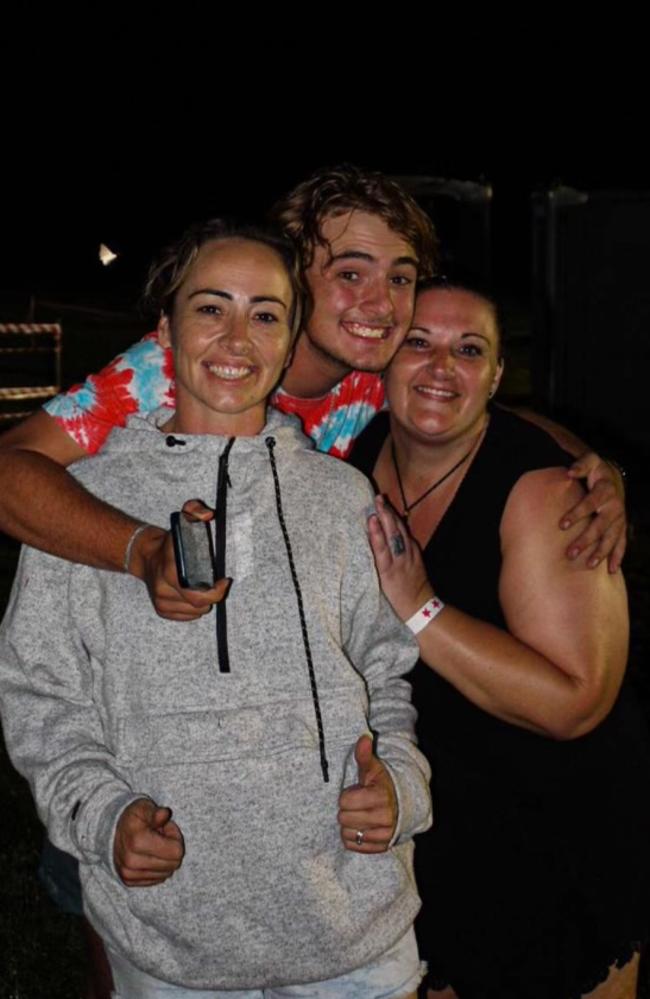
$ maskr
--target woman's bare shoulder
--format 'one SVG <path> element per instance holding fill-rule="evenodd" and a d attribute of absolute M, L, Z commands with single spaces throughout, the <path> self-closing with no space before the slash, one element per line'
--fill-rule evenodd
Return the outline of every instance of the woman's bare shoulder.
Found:
<path fill-rule="evenodd" d="M 559 520 L 569 504 L 577 503 L 584 495 L 584 490 L 577 480 L 569 478 L 566 467 L 549 467 L 529 471 L 521 476 L 510 491 L 504 510 L 501 525 L 502 531 L 522 527 L 528 527 L 533 521 L 538 531 L 550 524 L 561 536 L 564 546 L 568 541 L 567 536 L 559 530 Z"/>

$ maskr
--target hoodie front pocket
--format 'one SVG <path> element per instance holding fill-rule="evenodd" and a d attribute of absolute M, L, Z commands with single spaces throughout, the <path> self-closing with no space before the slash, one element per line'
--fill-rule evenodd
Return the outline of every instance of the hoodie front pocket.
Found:
<path fill-rule="evenodd" d="M 285 751 L 292 747 L 317 745 L 317 735 L 299 705 L 277 705 L 243 708 L 231 711 L 197 710 L 154 715 L 144 714 L 133 714 L 119 719 L 117 725 L 117 755 L 129 768 L 140 767 L 147 769 L 241 759 L 258 753 L 271 754 Z"/>

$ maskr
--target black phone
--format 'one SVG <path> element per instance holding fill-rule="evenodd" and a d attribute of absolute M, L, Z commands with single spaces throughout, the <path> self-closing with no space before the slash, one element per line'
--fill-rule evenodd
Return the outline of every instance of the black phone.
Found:
<path fill-rule="evenodd" d="M 195 590 L 209 590 L 214 586 L 215 556 L 210 522 L 189 520 L 182 512 L 171 513 L 171 530 L 178 577 L 182 587 Z"/>

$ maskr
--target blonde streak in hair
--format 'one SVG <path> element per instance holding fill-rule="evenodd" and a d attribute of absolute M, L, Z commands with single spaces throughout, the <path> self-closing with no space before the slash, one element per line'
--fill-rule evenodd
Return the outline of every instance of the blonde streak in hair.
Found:
<path fill-rule="evenodd" d="M 174 265 L 172 276 L 167 289 L 165 297 L 168 299 L 173 298 L 180 287 L 183 283 L 190 269 L 196 260 L 202 246 L 193 245 L 188 255 L 182 262 L 177 259 Z"/>

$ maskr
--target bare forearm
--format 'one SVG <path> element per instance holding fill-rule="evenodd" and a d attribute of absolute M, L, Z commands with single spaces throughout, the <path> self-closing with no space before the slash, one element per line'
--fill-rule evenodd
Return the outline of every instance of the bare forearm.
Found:
<path fill-rule="evenodd" d="M 196 593 L 181 590 L 177 576 L 171 539 L 161 528 L 149 526 L 134 537 L 138 522 L 88 493 L 65 469 L 69 465 L 88 456 L 84 448 L 44 411 L 40 410 L 0 436 L 0 529 L 33 547 L 64 558 L 100 568 L 119 571 L 124 569 L 128 552 L 128 571 L 147 585 L 155 609 L 161 616 L 179 620 L 189 620 L 208 612 L 213 602 L 224 598 L 228 583 L 222 580 L 212 592 Z"/>
<path fill-rule="evenodd" d="M 581 719 L 580 704 L 583 687 L 581 679 L 563 671 L 556 665 L 505 631 L 471 617 L 449 605 L 418 637 L 422 659 L 433 669 L 447 680 L 469 700 L 480 708 L 504 721 L 544 735 L 559 738 L 582 733 L 572 729 L 585 723 L 587 719 Z"/>
<path fill-rule="evenodd" d="M 129 540 L 138 522 L 89 494 L 61 465 L 42 454 L 20 448 L 3 452 L 0 459 L 0 529 L 29 545 L 60 557 L 105 569 L 122 570 Z"/>

